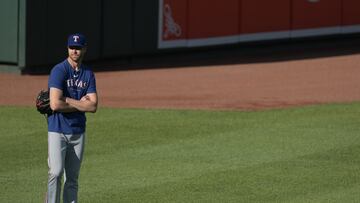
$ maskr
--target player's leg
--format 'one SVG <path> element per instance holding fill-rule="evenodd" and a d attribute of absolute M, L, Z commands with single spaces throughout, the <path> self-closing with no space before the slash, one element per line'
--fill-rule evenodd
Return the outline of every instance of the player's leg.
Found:
<path fill-rule="evenodd" d="M 78 185 L 78 180 L 81 164 L 81 163 L 83 156 L 85 141 L 85 134 L 77 134 L 73 135 L 66 135 L 69 141 L 68 149 L 67 149 L 65 161 L 65 176 L 64 191 L 63 195 L 64 203 L 77 203 Z"/>
<path fill-rule="evenodd" d="M 48 181 L 47 198 L 47 202 L 50 203 L 59 203 L 60 201 L 61 185 L 61 177 L 62 179 L 64 165 L 66 149 L 66 141 L 63 135 L 59 133 L 49 132 L 48 135 L 48 162 L 49 168 Z"/>

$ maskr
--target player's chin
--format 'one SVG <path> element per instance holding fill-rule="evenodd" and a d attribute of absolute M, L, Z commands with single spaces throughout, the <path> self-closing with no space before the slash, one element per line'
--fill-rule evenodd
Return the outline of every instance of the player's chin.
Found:
<path fill-rule="evenodd" d="M 70 55 L 71 60 L 78 62 L 80 60 L 80 56 L 76 55 Z"/>

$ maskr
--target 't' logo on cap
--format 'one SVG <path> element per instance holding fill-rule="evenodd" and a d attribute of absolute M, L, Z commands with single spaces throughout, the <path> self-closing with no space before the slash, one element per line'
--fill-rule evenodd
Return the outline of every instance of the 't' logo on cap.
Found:
<path fill-rule="evenodd" d="M 77 41 L 79 38 L 79 36 L 75 36 L 77 35 L 73 36 L 74 42 L 78 42 Z"/>

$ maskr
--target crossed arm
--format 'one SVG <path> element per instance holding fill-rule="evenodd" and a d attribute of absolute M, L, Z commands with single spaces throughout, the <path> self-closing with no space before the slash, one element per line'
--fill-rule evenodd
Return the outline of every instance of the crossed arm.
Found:
<path fill-rule="evenodd" d="M 97 109 L 98 99 L 97 94 L 95 93 L 90 93 L 86 95 L 79 100 L 74 99 L 67 97 L 63 97 L 63 93 L 62 90 L 55 88 L 50 88 L 50 106 L 53 111 L 68 113 L 69 112 L 81 111 L 84 112 L 90 112 L 95 113 Z"/>

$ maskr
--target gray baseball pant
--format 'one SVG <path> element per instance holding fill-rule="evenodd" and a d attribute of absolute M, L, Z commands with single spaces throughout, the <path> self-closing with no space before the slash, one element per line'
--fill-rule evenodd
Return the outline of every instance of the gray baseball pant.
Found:
<path fill-rule="evenodd" d="M 85 142 L 85 134 L 65 134 L 53 132 L 48 132 L 48 163 L 49 167 L 48 180 L 47 198 L 46 202 L 51 203 L 60 203 L 61 185 L 61 181 L 64 171 L 65 171 L 63 198 L 63 203 L 77 203 L 78 184 L 78 180 L 84 148 Z"/>

